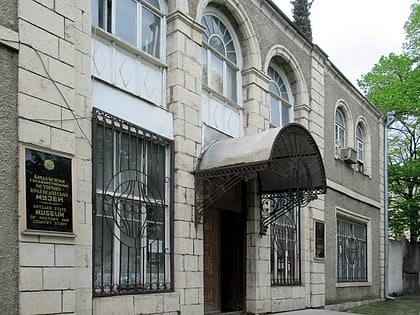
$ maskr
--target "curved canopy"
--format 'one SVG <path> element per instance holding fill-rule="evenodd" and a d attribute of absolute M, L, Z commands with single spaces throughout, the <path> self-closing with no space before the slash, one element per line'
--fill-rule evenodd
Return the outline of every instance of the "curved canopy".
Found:
<path fill-rule="evenodd" d="M 226 191 L 242 180 L 247 180 L 251 178 L 258 178 L 260 195 L 288 193 L 293 194 L 302 199 L 315 199 L 317 194 L 326 193 L 326 177 L 321 155 L 315 141 L 307 129 L 296 123 L 292 123 L 280 128 L 272 129 L 253 135 L 216 141 L 209 145 L 203 152 L 195 174 L 197 191 L 202 191 L 201 200 L 196 200 L 196 208 L 203 209 L 209 206 Z M 301 204 L 306 200 L 297 200 Z"/>

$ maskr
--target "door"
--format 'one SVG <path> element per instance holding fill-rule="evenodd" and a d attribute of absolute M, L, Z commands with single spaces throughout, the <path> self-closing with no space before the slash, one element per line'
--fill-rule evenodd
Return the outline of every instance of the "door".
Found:
<path fill-rule="evenodd" d="M 207 209 L 203 217 L 204 221 L 203 232 L 204 242 L 204 293 L 205 313 L 215 313 L 221 311 L 220 302 L 220 266 L 219 262 L 220 254 L 220 233 L 219 229 L 220 223 L 220 212 L 213 209 Z"/>
<path fill-rule="evenodd" d="M 244 288 L 244 269 L 245 264 L 244 249 L 244 229 L 242 213 L 211 208 L 205 210 L 204 217 L 204 288 L 205 313 L 219 313 L 242 310 L 243 306 Z"/>
<path fill-rule="evenodd" d="M 220 272 L 221 276 L 220 282 L 221 290 L 221 308 L 223 312 L 235 311 L 242 310 L 243 304 L 244 275 L 243 271 L 245 262 L 243 250 L 243 229 L 242 214 L 229 211 L 222 211 L 220 229 L 221 233 L 220 242 L 220 256 L 221 268 Z"/>

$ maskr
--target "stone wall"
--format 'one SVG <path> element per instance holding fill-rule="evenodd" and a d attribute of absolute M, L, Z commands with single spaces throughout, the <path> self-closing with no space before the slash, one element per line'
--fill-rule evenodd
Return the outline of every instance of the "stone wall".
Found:
<path fill-rule="evenodd" d="M 19 3 L 19 36 L 20 40 L 19 63 L 19 140 L 21 152 L 28 146 L 44 151 L 67 155 L 72 161 L 72 181 L 77 184 L 72 187 L 73 203 L 73 235 L 61 235 L 57 233 L 29 233 L 25 231 L 25 197 L 22 191 L 19 208 L 22 231 L 19 238 L 20 296 L 20 314 L 68 313 L 91 314 L 92 306 L 91 298 L 92 272 L 91 248 L 92 244 L 91 213 L 91 141 L 90 137 L 91 123 L 90 116 L 91 79 L 90 36 L 91 32 L 90 1 L 44 1 L 22 0 Z M 24 170 L 24 158 L 21 154 L 19 167 Z M 24 178 L 22 173 L 19 180 L 22 189 Z"/>
<path fill-rule="evenodd" d="M 390 240 L 389 243 L 389 290 L 388 294 L 392 295 L 408 294 L 420 292 L 420 243 L 410 244 L 407 240 L 397 241 Z"/>

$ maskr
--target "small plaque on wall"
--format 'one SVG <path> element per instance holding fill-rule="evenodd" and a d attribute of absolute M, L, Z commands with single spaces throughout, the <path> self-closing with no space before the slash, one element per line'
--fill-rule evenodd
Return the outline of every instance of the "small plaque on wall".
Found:
<path fill-rule="evenodd" d="M 71 158 L 53 153 L 49 153 L 28 148 L 25 148 L 25 163 L 26 207 L 26 227 L 28 231 L 42 231 L 60 233 L 73 233 L 73 214 L 72 191 L 72 162 Z"/>

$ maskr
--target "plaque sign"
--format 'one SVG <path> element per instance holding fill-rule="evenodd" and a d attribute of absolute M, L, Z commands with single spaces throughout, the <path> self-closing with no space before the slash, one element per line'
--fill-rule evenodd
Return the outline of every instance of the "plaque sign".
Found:
<path fill-rule="evenodd" d="M 64 233 L 73 233 L 72 185 L 72 162 L 71 158 L 51 153 L 25 148 L 25 165 L 26 187 L 26 229 L 34 231 L 42 231 Z"/>

